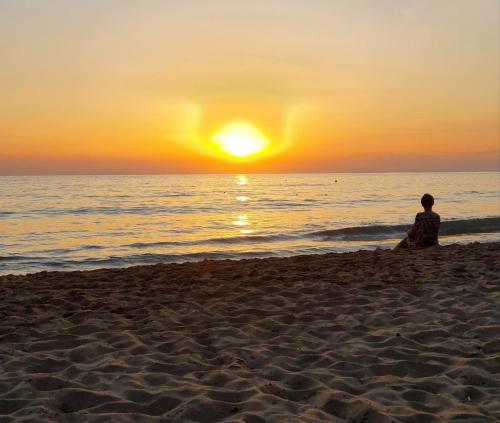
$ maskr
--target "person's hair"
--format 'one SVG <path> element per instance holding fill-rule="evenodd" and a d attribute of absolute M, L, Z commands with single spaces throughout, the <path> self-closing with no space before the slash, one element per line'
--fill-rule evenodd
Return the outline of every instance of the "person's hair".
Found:
<path fill-rule="evenodd" d="M 427 193 L 423 195 L 421 199 L 421 203 L 424 208 L 427 209 L 431 208 L 434 204 L 434 197 L 431 195 Z"/>

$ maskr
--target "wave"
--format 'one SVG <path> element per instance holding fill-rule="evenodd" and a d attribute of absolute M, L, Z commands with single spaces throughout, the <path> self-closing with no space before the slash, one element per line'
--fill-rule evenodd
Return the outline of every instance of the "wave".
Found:
<path fill-rule="evenodd" d="M 26 210 L 22 212 L 18 212 L 18 214 L 34 216 L 63 216 L 67 215 L 71 216 L 84 215 L 147 215 L 156 215 L 160 216 L 165 215 L 173 215 L 195 213 L 205 213 L 217 210 L 213 207 L 185 206 L 138 206 L 124 207 L 101 206 L 97 207 L 86 207 L 74 208 L 52 209 L 38 209 Z M 16 212 L 0 212 L 7 216 Z"/>
<path fill-rule="evenodd" d="M 0 270 L 8 270 L 8 264 L 3 262 L 15 261 L 18 262 L 13 270 L 17 271 L 25 269 L 40 271 L 47 270 L 73 270 L 92 269 L 110 267 L 125 267 L 137 265 L 180 263 L 207 260 L 219 260 L 272 257 L 279 255 L 277 252 L 269 251 L 246 252 L 228 251 L 224 252 L 219 251 L 215 252 L 205 252 L 181 254 L 146 253 L 124 256 L 113 256 L 98 258 L 87 258 L 79 260 L 73 259 L 62 259 L 44 257 L 28 256 L 0 256 Z"/>
<path fill-rule="evenodd" d="M 295 239 L 299 236 L 288 234 L 274 234 L 272 235 L 247 235 L 234 237 L 218 238 L 212 238 L 205 241 L 204 243 L 212 244 L 236 244 L 253 243 L 272 242 L 288 240 Z"/>
<path fill-rule="evenodd" d="M 371 225 L 369 226 L 361 226 L 349 227 L 305 233 L 293 233 L 285 234 L 281 233 L 265 235 L 244 235 L 232 237 L 227 237 L 213 238 L 190 241 L 163 241 L 147 243 L 134 243 L 123 246 L 142 249 L 147 248 L 177 246 L 222 245 L 244 244 L 255 243 L 268 243 L 304 239 L 311 239 L 325 241 L 335 240 L 344 241 L 372 241 L 390 239 L 395 239 L 404 236 L 411 227 L 411 225 Z M 500 232 L 500 217 L 445 221 L 441 223 L 440 230 L 440 236 L 449 236 L 467 234 L 493 233 Z"/>
<path fill-rule="evenodd" d="M 462 234 L 487 233 L 500 232 L 500 217 L 491 217 L 489 218 L 473 219 L 446 221 L 441 224 L 440 231 L 440 235 L 458 235 Z"/>
<path fill-rule="evenodd" d="M 228 237 L 212 238 L 190 241 L 169 241 L 147 242 L 141 242 L 124 245 L 123 247 L 128 247 L 141 249 L 143 248 L 164 247 L 187 246 L 193 246 L 217 244 L 221 245 L 232 244 L 261 243 L 280 241 L 299 238 L 299 235 L 285 234 L 273 234 L 271 235 L 244 235 L 233 237 Z"/>
<path fill-rule="evenodd" d="M 412 225 L 371 225 L 367 226 L 357 226 L 311 232 L 278 233 L 263 235 L 244 235 L 229 237 L 212 238 L 184 241 L 167 241 L 139 242 L 120 245 L 120 248 L 139 250 L 156 249 L 163 247 L 181 247 L 218 245 L 222 246 L 252 244 L 268 244 L 280 242 L 305 240 L 314 241 L 371 241 L 397 239 L 405 235 Z M 500 232 L 500 217 L 483 218 L 445 221 L 441 223 L 439 236 L 450 236 L 471 234 L 494 233 Z M 108 246 L 100 245 L 83 245 L 75 248 L 32 251 L 37 254 L 36 259 L 42 261 L 50 257 L 82 251 L 97 250 L 106 250 Z M 14 254 L 0 256 L 0 261 L 18 261 L 29 260 L 30 257 Z M 141 255 L 154 253 L 145 253 Z M 124 257 L 132 257 L 133 255 Z"/>
<path fill-rule="evenodd" d="M 105 246 L 88 244 L 66 250 L 56 249 L 41 251 L 32 251 L 25 254 L 14 253 L 0 254 L 0 274 L 40 271 L 45 270 L 63 270 L 92 269 L 106 267 L 125 267 L 136 265 L 163 263 L 175 263 L 208 259 L 218 260 L 284 256 L 349 251 L 361 248 L 374 248 L 385 244 L 381 241 L 402 238 L 411 225 L 372 225 L 370 226 L 357 226 L 311 232 L 298 232 L 283 234 L 252 235 L 184 241 L 171 241 L 134 243 L 120 246 L 120 253 L 114 254 Z M 496 217 L 443 221 L 439 232 L 442 237 L 472 234 L 495 234 L 500 232 L 500 217 Z M 198 246 L 206 245 L 203 252 L 189 252 L 189 248 L 175 251 L 177 246 Z M 88 251 L 79 257 L 70 255 L 83 250 Z M 172 247 L 174 249 L 162 252 L 160 247 Z M 102 254 L 91 254 L 91 250 L 101 250 Z M 252 244 L 257 245 L 250 250 L 244 244 Z M 356 241 L 362 244 L 349 244 Z"/>
<path fill-rule="evenodd" d="M 374 225 L 370 226 L 349 227 L 338 229 L 318 231 L 307 234 L 311 237 L 327 241 L 330 240 L 344 240 L 348 241 L 363 240 L 389 239 L 401 236 L 412 226 L 409 225 Z"/>
<path fill-rule="evenodd" d="M 365 226 L 349 227 L 338 229 L 313 232 L 309 234 L 311 237 L 320 238 L 323 240 L 336 240 L 355 241 L 392 239 L 400 237 L 405 235 L 406 231 L 410 229 L 412 225 L 373 225 L 371 226 Z M 444 221 L 441 223 L 439 232 L 440 236 L 449 236 L 470 234 L 489 233 L 500 232 L 500 217 Z"/>
<path fill-rule="evenodd" d="M 189 245 L 189 242 L 184 241 L 161 241 L 157 242 L 140 242 L 124 245 L 124 247 L 127 247 L 140 249 L 153 247 L 172 246 L 176 246 Z M 191 244 L 193 245 L 192 241 Z"/>
<path fill-rule="evenodd" d="M 19 255 L 10 255 L 8 256 L 0 256 L 0 263 L 3 262 L 8 262 L 21 261 L 30 260 L 34 257 Z"/>

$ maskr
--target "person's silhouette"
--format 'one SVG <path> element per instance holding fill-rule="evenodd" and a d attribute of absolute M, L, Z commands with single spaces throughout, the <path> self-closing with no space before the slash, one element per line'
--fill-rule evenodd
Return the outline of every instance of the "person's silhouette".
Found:
<path fill-rule="evenodd" d="M 421 199 L 421 203 L 424 210 L 416 215 L 414 224 L 405 237 L 395 248 L 426 248 L 434 245 L 438 245 L 438 235 L 440 223 L 440 216 L 432 210 L 434 203 L 434 199 L 432 195 L 428 194 L 424 194 Z"/>

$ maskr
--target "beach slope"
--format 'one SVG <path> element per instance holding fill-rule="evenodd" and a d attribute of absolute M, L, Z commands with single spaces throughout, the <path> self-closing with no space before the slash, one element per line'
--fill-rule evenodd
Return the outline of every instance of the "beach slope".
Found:
<path fill-rule="evenodd" d="M 216 261 L 81 272 L 56 272 L 0 277 L 0 422 L 22 421 L 41 422 L 217 422 L 494 422 L 500 420 L 500 243 L 476 244 L 455 245 L 420 251 L 377 251 L 238 261 Z"/>

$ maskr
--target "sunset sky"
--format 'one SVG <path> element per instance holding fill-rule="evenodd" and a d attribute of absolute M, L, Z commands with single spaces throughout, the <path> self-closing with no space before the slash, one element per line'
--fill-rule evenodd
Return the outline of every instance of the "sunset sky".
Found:
<path fill-rule="evenodd" d="M 500 125 L 499 0 L 308 0 L 202 0 L 134 1 L 0 0 L 0 174 L 219 172 L 398 171 L 453 170 L 498 170 L 499 164 Z M 232 158 L 214 148 L 214 139 L 230 136 L 235 123 L 270 145 L 251 159 Z"/>

